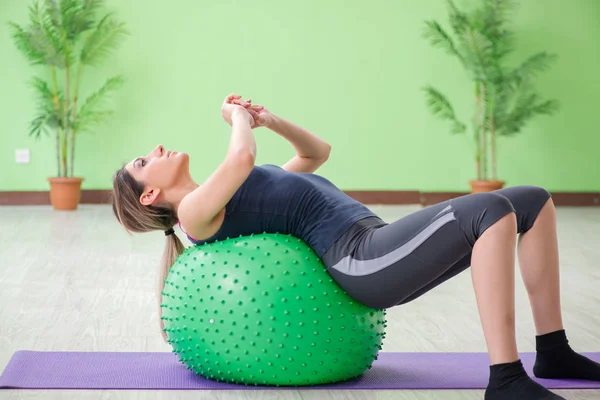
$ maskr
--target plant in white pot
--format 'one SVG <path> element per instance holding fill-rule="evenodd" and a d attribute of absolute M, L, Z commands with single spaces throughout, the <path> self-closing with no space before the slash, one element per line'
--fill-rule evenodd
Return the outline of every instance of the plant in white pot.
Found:
<path fill-rule="evenodd" d="M 21 26 L 13 22 L 9 23 L 12 38 L 17 48 L 24 54 L 31 65 L 44 67 L 47 79 L 35 76 L 31 82 L 37 96 L 37 112 L 31 123 L 29 134 L 39 139 L 43 133 L 53 135 L 55 143 L 57 176 L 49 178 L 51 203 L 56 210 L 75 210 L 80 202 L 82 178 L 74 175 L 76 140 L 78 134 L 92 129 L 112 114 L 111 110 L 104 108 L 104 102 L 109 94 L 122 85 L 123 76 L 115 76 L 108 78 L 101 87 L 83 100 L 79 98 L 82 80 L 86 67 L 98 66 L 116 48 L 127 33 L 124 23 L 117 20 L 111 12 L 99 15 L 105 0 L 39 0 L 29 7 L 29 25 Z"/>
<path fill-rule="evenodd" d="M 470 181 L 472 192 L 490 191 L 502 188 L 505 182 L 497 178 L 497 151 L 496 140 L 497 136 L 511 136 L 521 132 L 526 124 L 533 118 L 539 115 L 553 115 L 559 108 L 558 100 L 545 100 L 539 94 L 533 84 L 534 79 L 539 73 L 548 69 L 556 59 L 556 55 L 543 52 L 534 54 L 515 67 L 509 67 L 507 60 L 515 50 L 514 34 L 505 27 L 517 5 L 513 0 L 478 0 L 474 2 L 479 6 L 468 12 L 458 9 L 452 0 L 447 0 L 449 8 L 449 20 L 453 35 L 448 34 L 437 21 L 426 21 L 424 36 L 434 47 L 440 48 L 458 60 L 467 73 L 469 84 L 466 88 L 473 93 L 473 110 L 471 126 L 475 147 L 474 154 L 477 178 Z M 449 100 L 440 91 L 428 85 L 425 90 L 427 104 L 433 114 L 451 122 L 451 133 L 462 134 L 467 131 L 467 125 L 459 120 Z"/>

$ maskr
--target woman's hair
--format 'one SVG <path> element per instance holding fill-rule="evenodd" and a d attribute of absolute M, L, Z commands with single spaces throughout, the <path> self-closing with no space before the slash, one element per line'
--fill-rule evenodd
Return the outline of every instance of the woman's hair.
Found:
<path fill-rule="evenodd" d="M 112 207 L 115 215 L 120 224 L 130 233 L 135 232 L 141 233 L 155 230 L 166 231 L 173 227 L 178 221 L 176 211 L 168 204 L 145 206 L 139 202 L 144 189 L 144 184 L 135 180 L 127 170 L 123 167 L 116 172 L 113 179 Z M 157 293 L 159 308 L 158 313 L 162 337 L 166 342 L 167 336 L 164 330 L 164 322 L 162 318 L 162 294 L 167 276 L 170 268 L 174 263 L 178 255 L 185 250 L 184 246 L 176 235 L 173 233 L 166 236 L 166 244 L 159 272 L 157 287 Z"/>

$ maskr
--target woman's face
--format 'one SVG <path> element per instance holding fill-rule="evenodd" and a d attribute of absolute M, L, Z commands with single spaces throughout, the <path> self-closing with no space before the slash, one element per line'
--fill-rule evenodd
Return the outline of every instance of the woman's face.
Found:
<path fill-rule="evenodd" d="M 145 187 L 144 192 L 154 190 L 158 193 L 169 189 L 175 186 L 181 179 L 189 177 L 189 157 L 187 153 L 171 151 L 166 151 L 162 145 L 159 145 L 146 156 L 136 158 L 126 165 L 125 168 L 130 174 L 135 179 L 139 182 L 143 183 Z"/>

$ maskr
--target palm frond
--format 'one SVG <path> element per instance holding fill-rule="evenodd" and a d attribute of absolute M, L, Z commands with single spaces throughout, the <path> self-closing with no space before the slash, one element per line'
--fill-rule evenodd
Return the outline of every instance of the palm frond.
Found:
<path fill-rule="evenodd" d="M 106 110 L 98 110 L 99 107 L 103 106 L 104 102 L 111 93 L 123 85 L 125 79 L 121 76 L 115 76 L 108 79 L 101 88 L 87 97 L 77 114 L 77 119 L 74 123 L 74 130 L 77 132 L 88 130 L 94 125 L 104 120 L 113 113 L 112 111 Z"/>
<path fill-rule="evenodd" d="M 483 4 L 483 8 L 486 25 L 489 29 L 495 31 L 501 28 L 503 25 L 511 20 L 513 13 L 518 7 L 518 3 L 514 0 L 484 0 Z"/>
<path fill-rule="evenodd" d="M 426 94 L 426 98 L 427 104 L 433 114 L 443 119 L 451 121 L 452 125 L 451 132 L 457 134 L 466 132 L 466 125 L 458 121 L 452 106 L 445 96 L 436 89 L 428 85 L 424 90 Z"/>
<path fill-rule="evenodd" d="M 125 24 L 116 20 L 110 12 L 102 18 L 94 30 L 86 38 L 80 57 L 80 62 L 89 65 L 98 65 L 103 57 L 116 48 L 122 38 L 129 33 L 125 28 Z"/>
<path fill-rule="evenodd" d="M 66 37 L 69 42 L 73 42 L 81 32 L 77 23 L 80 20 L 79 16 L 81 13 L 81 0 L 60 0 L 60 9 L 59 9 L 61 20 L 61 27 L 65 33 Z M 46 0 L 52 2 L 57 0 Z"/>
<path fill-rule="evenodd" d="M 29 131 L 29 135 L 32 136 L 36 139 L 40 139 L 43 133 L 48 134 L 50 129 L 49 122 L 51 118 L 51 114 L 45 113 L 41 113 L 36 116 L 31 122 Z"/>
<path fill-rule="evenodd" d="M 476 80 L 484 80 L 489 79 L 489 75 L 491 67 L 494 67 L 493 50 L 493 43 L 485 37 L 481 32 L 473 28 L 469 28 L 460 35 L 460 44 L 461 52 L 464 56 L 466 62 L 466 66 L 470 69 L 473 75 Z"/>
<path fill-rule="evenodd" d="M 57 34 L 62 52 L 66 65 L 71 65 L 74 63 L 73 50 L 78 33 L 74 28 L 72 21 L 80 11 L 79 10 L 80 0 L 45 0 L 46 14 L 53 28 Z"/>
<path fill-rule="evenodd" d="M 45 13 L 51 26 L 56 32 L 64 58 L 69 65 L 74 64 L 74 49 L 84 32 L 93 28 L 95 13 L 101 4 L 102 0 L 45 0 Z"/>
<path fill-rule="evenodd" d="M 94 24 L 95 14 L 102 4 L 104 2 L 100 0 L 60 0 L 60 12 L 62 24 L 61 25 L 70 42 L 77 42 L 81 34 L 93 28 Z M 52 2 L 57 0 L 46 0 Z"/>
<path fill-rule="evenodd" d="M 463 57 L 457 49 L 451 36 L 442 28 L 438 22 L 434 21 L 425 21 L 425 28 L 423 32 L 423 37 L 428 40 L 432 46 L 440 48 L 444 50 L 449 54 L 453 55 L 457 57 L 463 62 Z"/>
<path fill-rule="evenodd" d="M 44 3 L 45 10 L 52 23 L 56 27 L 62 27 L 63 24 L 62 19 L 61 9 L 61 5 L 58 0 L 45 0 Z"/>
<path fill-rule="evenodd" d="M 537 104 L 533 107 L 533 114 L 538 115 L 552 115 L 559 111 L 561 105 L 559 101 L 555 99 L 552 99 L 541 102 Z"/>
<path fill-rule="evenodd" d="M 512 0 L 483 0 L 481 7 L 474 11 L 470 19 L 472 28 L 487 38 L 491 45 L 491 52 L 498 63 L 507 55 L 514 50 L 514 34 L 503 26 L 509 21 L 512 16 L 512 12 L 517 4 Z"/>
<path fill-rule="evenodd" d="M 486 99 L 489 103 L 485 106 L 491 108 L 488 115 L 493 115 L 496 122 L 496 126 L 500 126 L 504 120 L 504 116 L 512 109 L 511 100 L 515 98 L 515 91 L 516 87 L 508 84 L 506 82 L 501 76 L 500 78 L 493 81 L 488 81 L 487 85 L 488 91 L 488 95 Z"/>
<path fill-rule="evenodd" d="M 64 51 L 66 47 L 64 37 L 60 25 L 56 25 L 53 14 L 53 10 L 40 2 L 36 2 L 30 12 L 31 30 L 34 36 L 46 41 L 49 45 L 47 63 L 62 68 L 65 66 L 67 56 Z"/>
<path fill-rule="evenodd" d="M 14 42 L 18 50 L 21 51 L 32 65 L 53 65 L 60 68 L 64 67 L 64 58 L 61 54 L 60 36 L 53 25 L 50 16 L 38 1 L 29 7 L 29 26 L 25 28 L 13 22 L 9 22 L 9 28 Z"/>
<path fill-rule="evenodd" d="M 46 81 L 41 78 L 37 77 L 33 77 L 30 85 L 34 88 L 37 93 L 39 100 L 46 102 L 46 101 L 52 104 L 54 98 L 54 94 L 50 86 Z"/>
<path fill-rule="evenodd" d="M 46 54 L 43 50 L 43 46 L 38 46 L 32 37 L 31 33 L 25 31 L 22 27 L 15 23 L 9 21 L 9 27 L 11 36 L 16 47 L 28 60 L 33 65 L 42 65 L 46 63 Z"/>
<path fill-rule="evenodd" d="M 539 73 L 547 70 L 559 58 L 554 54 L 550 54 L 546 52 L 540 52 L 530 57 L 526 60 L 523 63 L 508 74 L 508 78 L 512 83 L 517 83 L 528 80 Z"/>
<path fill-rule="evenodd" d="M 81 11 L 76 21 L 76 25 L 79 32 L 84 32 L 94 28 L 94 24 L 97 12 L 102 6 L 105 0 L 82 0 Z"/>
<path fill-rule="evenodd" d="M 495 56 L 499 61 L 503 59 L 515 50 L 515 35 L 513 32 L 506 30 L 501 30 L 492 36 L 487 38 L 493 42 Z"/>
<path fill-rule="evenodd" d="M 74 131 L 76 134 L 86 132 L 91 132 L 93 127 L 98 125 L 106 121 L 110 117 L 114 114 L 114 110 L 100 110 L 96 111 L 92 111 L 86 112 L 85 116 L 78 117 L 74 124 Z"/>
<path fill-rule="evenodd" d="M 501 129 L 499 129 L 499 134 L 507 136 L 519 133 L 528 121 L 537 115 L 551 115 L 557 112 L 560 107 L 560 103 L 556 100 L 542 100 L 539 95 L 535 91 L 532 85 L 527 84 L 520 87 L 515 87 L 513 92 L 514 99 L 510 99 L 513 106 L 503 117 Z"/>
<path fill-rule="evenodd" d="M 54 124 L 51 126 L 56 127 L 56 125 L 63 126 L 65 112 L 64 95 L 62 91 L 59 91 L 55 94 L 48 83 L 44 80 L 38 77 L 35 77 L 31 80 L 30 85 L 35 91 L 37 99 L 37 107 L 39 115 L 46 115 L 47 117 L 46 122 Z"/>
<path fill-rule="evenodd" d="M 52 112 L 46 112 L 45 110 L 41 110 L 37 116 L 32 120 L 30 124 L 29 135 L 37 139 L 41 138 L 42 134 L 48 134 L 53 131 L 58 127 L 62 129 L 62 121 Z"/>
<path fill-rule="evenodd" d="M 468 15 L 460 10 L 455 4 L 453 0 L 447 0 L 448 6 L 450 10 L 449 16 L 449 20 L 455 34 L 459 35 L 463 33 L 468 28 L 470 24 L 469 20 Z"/>
<path fill-rule="evenodd" d="M 34 77 L 30 83 L 36 94 L 37 100 L 37 115 L 31 122 L 29 134 L 38 138 L 44 133 L 46 133 L 57 126 L 62 126 L 64 105 L 61 92 L 56 93 L 58 111 L 53 101 L 55 95 L 46 81 L 38 77 Z"/>

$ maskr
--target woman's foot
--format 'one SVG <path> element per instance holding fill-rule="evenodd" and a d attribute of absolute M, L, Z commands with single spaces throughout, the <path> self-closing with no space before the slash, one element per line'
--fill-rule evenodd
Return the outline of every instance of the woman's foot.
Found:
<path fill-rule="evenodd" d="M 520 359 L 516 361 L 511 363 L 497 364 L 490 366 L 490 380 L 485 393 L 485 400 L 513 400 L 517 399 L 538 400 L 566 400 L 562 397 L 558 396 L 531 379 L 527 374 Z"/>
<path fill-rule="evenodd" d="M 536 337 L 536 343 L 537 355 L 533 370 L 536 377 L 550 379 L 582 379 L 587 380 L 600 381 L 600 364 L 593 361 L 577 353 L 570 347 L 564 329 Z"/>

